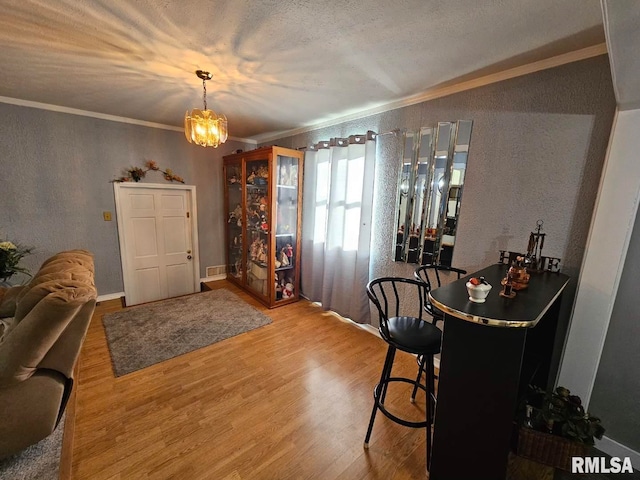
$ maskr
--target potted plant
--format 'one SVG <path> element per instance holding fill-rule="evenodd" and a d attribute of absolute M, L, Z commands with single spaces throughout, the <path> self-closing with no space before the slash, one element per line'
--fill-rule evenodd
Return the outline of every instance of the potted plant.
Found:
<path fill-rule="evenodd" d="M 601 439 L 605 431 L 599 418 L 586 412 L 579 396 L 571 394 L 568 389 L 560 386 L 553 391 L 548 392 L 536 387 L 530 387 L 531 392 L 525 400 L 524 415 L 519 432 L 517 453 L 521 456 L 551 466 L 565 470 L 570 470 L 571 456 L 586 456 L 589 447 L 594 445 L 594 439 Z"/>
<path fill-rule="evenodd" d="M 2 241 L 0 244 L 0 282 L 6 283 L 8 279 L 17 273 L 22 273 L 28 275 L 30 275 L 27 269 L 19 265 L 21 259 L 32 251 L 32 248 L 24 247 L 9 241 Z"/>

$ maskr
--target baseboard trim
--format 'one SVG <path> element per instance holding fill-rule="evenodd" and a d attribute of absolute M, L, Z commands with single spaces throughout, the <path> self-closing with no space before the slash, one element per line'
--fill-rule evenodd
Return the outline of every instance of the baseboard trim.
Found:
<path fill-rule="evenodd" d="M 200 282 L 204 283 L 213 281 L 217 281 L 226 279 L 226 272 L 225 274 L 221 274 L 207 277 L 203 278 L 200 279 Z"/>
<path fill-rule="evenodd" d="M 125 296 L 125 292 L 118 292 L 109 294 L 101 295 L 97 296 L 97 302 L 107 301 L 110 300 L 119 299 Z M 214 281 L 222 280 L 226 279 L 226 274 L 221 274 L 219 275 L 213 276 L 199 279 L 203 283 Z"/>
<path fill-rule="evenodd" d="M 620 458 L 629 457 L 635 470 L 640 470 L 640 453 L 606 436 L 603 436 L 602 440 L 596 440 L 596 444 L 595 447 L 605 453 L 611 456 Z"/>
<path fill-rule="evenodd" d="M 119 292 L 115 293 L 102 295 L 97 296 L 97 302 L 105 301 L 109 300 L 120 299 L 120 298 L 125 296 L 125 292 Z"/>

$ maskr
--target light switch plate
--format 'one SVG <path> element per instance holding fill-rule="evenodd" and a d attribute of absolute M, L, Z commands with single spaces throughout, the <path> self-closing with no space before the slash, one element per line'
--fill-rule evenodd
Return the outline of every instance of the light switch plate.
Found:
<path fill-rule="evenodd" d="M 111 221 L 112 219 L 112 215 L 110 211 L 104 211 L 103 213 L 103 217 L 104 221 Z"/>

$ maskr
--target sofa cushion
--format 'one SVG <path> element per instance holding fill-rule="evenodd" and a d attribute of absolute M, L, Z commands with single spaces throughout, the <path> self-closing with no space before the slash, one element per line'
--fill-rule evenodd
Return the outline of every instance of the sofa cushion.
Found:
<path fill-rule="evenodd" d="M 44 262 L 41 267 L 31 280 L 22 291 L 18 293 L 16 300 L 16 312 L 18 310 L 18 306 L 31 290 L 40 284 L 47 283 L 51 281 L 74 281 L 80 284 L 95 286 L 94 281 L 94 270 L 93 255 L 89 252 L 85 250 L 71 250 L 56 254 Z M 26 313 L 23 307 L 22 314 L 17 317 L 22 318 Z M 30 303 L 31 308 L 36 302 L 32 300 Z"/>
<path fill-rule="evenodd" d="M 93 274 L 94 272 L 93 264 L 88 264 L 80 259 L 70 259 L 60 258 L 40 268 L 35 277 L 55 273 L 59 273 L 71 269 L 82 269 L 89 272 Z"/>
<path fill-rule="evenodd" d="M 28 292 L 28 290 L 40 284 L 55 280 L 71 280 L 88 285 L 94 285 L 94 277 L 91 271 L 79 265 L 67 264 L 67 268 L 58 270 L 54 270 L 49 273 L 38 273 L 26 287 L 23 291 L 18 294 L 17 301 L 18 303 Z"/>
<path fill-rule="evenodd" d="M 86 262 L 93 263 L 94 254 L 89 251 L 82 249 L 73 249 L 71 250 L 63 251 L 55 254 L 42 263 L 41 267 L 45 266 L 55 260 L 62 258 L 70 258 L 81 259 Z"/>
<path fill-rule="evenodd" d="M 65 268 L 65 263 L 83 266 L 88 269 L 94 274 L 94 264 L 93 255 L 89 252 L 85 250 L 71 250 L 67 251 L 61 252 L 49 258 L 42 264 L 38 273 L 50 273 L 57 268 L 53 266 L 57 264 L 59 268 Z"/>

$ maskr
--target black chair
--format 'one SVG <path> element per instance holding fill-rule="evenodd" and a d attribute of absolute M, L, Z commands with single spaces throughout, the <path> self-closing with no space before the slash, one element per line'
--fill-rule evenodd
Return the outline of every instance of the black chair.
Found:
<path fill-rule="evenodd" d="M 431 290 L 442 286 L 442 276 L 453 274 L 458 279 L 467 274 L 466 270 L 460 269 L 445 265 L 428 264 L 418 267 L 414 272 L 414 277 L 425 285 L 424 311 L 432 317 L 432 323 L 437 326 L 437 321 L 444 321 L 444 313 L 432 305 L 428 299 L 428 295 Z M 417 384 L 421 380 L 422 374 L 425 370 L 425 361 L 422 356 L 418 356 L 417 361 L 419 368 L 416 380 Z M 431 381 L 438 378 L 432 367 L 430 377 Z M 412 398 L 416 398 L 417 388 L 414 388 Z M 431 390 L 435 391 L 435 386 L 431 384 Z"/>
<path fill-rule="evenodd" d="M 431 452 L 431 428 L 435 398 L 432 387 L 434 383 L 430 375 L 433 371 L 433 356 L 440 352 L 441 338 L 441 331 L 431 323 L 423 319 L 425 292 L 425 283 L 414 279 L 394 277 L 386 277 L 373 280 L 366 287 L 368 296 L 378 310 L 380 322 L 379 333 L 389 346 L 379 382 L 374 389 L 374 405 L 363 447 L 368 448 L 376 414 L 379 410 L 390 419 L 404 426 L 415 428 L 426 428 L 426 463 L 428 471 Z M 426 393 L 425 410 L 425 421 L 413 422 L 402 419 L 389 412 L 384 405 L 388 385 L 392 382 L 403 382 L 415 385 L 411 400 L 413 403 L 418 387 Z M 419 382 L 420 376 L 417 380 L 391 376 L 396 350 L 418 355 L 423 359 L 421 363 L 427 377 L 424 386 Z M 408 310 L 412 315 L 404 315 Z"/>
<path fill-rule="evenodd" d="M 453 274 L 458 279 L 467 274 L 466 270 L 444 265 L 429 264 L 418 267 L 414 272 L 414 277 L 425 284 L 426 288 L 425 292 L 424 309 L 432 318 L 433 325 L 437 325 L 437 322 L 444 319 L 444 313 L 432 305 L 428 299 L 428 294 L 431 290 L 441 286 L 443 276 Z"/>

